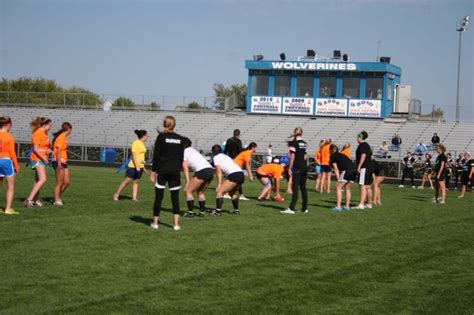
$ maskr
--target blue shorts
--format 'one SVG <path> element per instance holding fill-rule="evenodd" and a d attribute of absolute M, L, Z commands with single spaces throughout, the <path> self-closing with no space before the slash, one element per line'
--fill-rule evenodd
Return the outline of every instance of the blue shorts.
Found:
<path fill-rule="evenodd" d="M 55 169 L 59 166 L 58 165 L 57 161 L 53 161 L 52 160 L 51 165 L 53 168 L 54 169 Z M 63 169 L 67 169 L 68 167 L 67 163 L 61 163 L 61 165 Z"/>
<path fill-rule="evenodd" d="M 317 165 L 315 169 L 316 174 L 319 174 L 317 175 L 321 174 L 321 165 Z"/>
<path fill-rule="evenodd" d="M 9 158 L 0 158 L 0 177 L 10 177 L 15 175 L 15 172 L 13 164 L 11 159 Z"/>
<path fill-rule="evenodd" d="M 46 164 L 42 161 L 31 161 L 30 164 L 31 169 L 35 169 L 38 166 L 45 166 Z"/>
<path fill-rule="evenodd" d="M 143 171 L 143 169 L 140 169 L 140 171 L 138 171 L 134 168 L 129 168 L 131 167 L 127 168 L 125 175 L 125 177 L 128 177 L 134 180 L 138 180 L 142 177 Z"/>

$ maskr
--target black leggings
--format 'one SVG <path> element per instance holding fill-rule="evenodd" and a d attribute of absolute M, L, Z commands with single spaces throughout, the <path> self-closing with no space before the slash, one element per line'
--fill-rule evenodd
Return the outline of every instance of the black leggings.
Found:
<path fill-rule="evenodd" d="M 153 211 L 153 215 L 155 216 L 159 216 L 160 214 L 162 201 L 163 199 L 165 189 L 155 187 L 155 198 Z M 180 214 L 179 193 L 180 189 L 170 190 L 172 204 L 173 208 L 173 214 Z"/>
<path fill-rule="evenodd" d="M 414 186 L 414 173 L 413 168 L 405 168 L 402 175 L 401 183 L 402 185 L 404 184 L 405 176 L 408 174 L 411 180 L 411 186 Z"/>
<path fill-rule="evenodd" d="M 298 199 L 298 189 L 300 189 L 302 194 L 302 210 L 306 210 L 307 208 L 308 200 L 306 187 L 307 173 L 307 172 L 302 173 L 301 171 L 294 171 L 292 177 L 293 182 L 292 183 L 292 197 L 291 202 L 289 208 L 294 211 L 295 209 L 296 203 Z"/>

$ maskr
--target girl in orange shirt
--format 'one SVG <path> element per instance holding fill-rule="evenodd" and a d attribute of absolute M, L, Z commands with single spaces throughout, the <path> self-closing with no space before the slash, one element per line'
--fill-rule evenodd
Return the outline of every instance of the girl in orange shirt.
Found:
<path fill-rule="evenodd" d="M 324 139 L 319 142 L 319 147 L 315 152 L 315 157 L 316 170 L 315 168 L 316 174 L 316 178 L 314 191 L 318 192 L 318 191 L 322 192 L 322 188 L 321 179 L 322 176 L 321 169 L 322 158 L 321 149 L 324 143 Z"/>
<path fill-rule="evenodd" d="M 31 168 L 35 170 L 35 183 L 27 199 L 23 202 L 24 206 L 30 208 L 43 206 L 42 202 L 39 199 L 39 192 L 46 182 L 47 178 L 46 173 L 46 165 L 49 163 L 48 156 L 51 152 L 50 147 L 50 143 L 48 133 L 52 126 L 52 121 L 45 117 L 38 117 L 30 123 L 33 131 L 32 138 L 32 153 L 30 158 L 31 164 Z"/>
<path fill-rule="evenodd" d="M 63 206 L 61 195 L 70 185 L 70 175 L 67 163 L 68 158 L 67 154 L 68 146 L 68 138 L 71 133 L 72 129 L 72 125 L 68 122 L 64 122 L 61 128 L 58 132 L 54 133 L 54 137 L 52 146 L 53 148 L 53 160 L 51 164 L 55 171 L 56 181 L 56 185 L 54 191 L 54 200 L 52 201 L 53 205 L 58 206 Z"/>
<path fill-rule="evenodd" d="M 256 142 L 251 142 L 247 147 L 246 149 L 241 152 L 233 159 L 235 163 L 241 167 L 241 168 L 246 170 L 250 181 L 253 182 L 254 180 L 250 165 L 252 160 L 252 155 L 256 152 L 257 146 Z M 244 196 L 243 191 L 241 186 L 239 189 L 240 198 L 239 196 L 240 201 L 241 200 L 249 200 Z"/>
<path fill-rule="evenodd" d="M 343 147 L 341 153 L 348 157 L 350 159 L 352 159 L 352 155 L 350 149 L 350 143 L 345 143 Z"/>
<path fill-rule="evenodd" d="M 328 195 L 330 192 L 330 185 L 332 169 L 330 165 L 330 145 L 332 144 L 332 140 L 331 139 L 327 139 L 323 144 L 322 148 L 321 149 L 321 170 L 322 174 L 321 183 L 321 194 L 324 190 Z"/>
<path fill-rule="evenodd" d="M 15 139 L 11 136 L 10 131 L 12 124 L 11 118 L 7 116 L 0 116 L 0 183 L 3 182 L 3 178 L 6 177 L 7 181 L 6 204 L 5 208 L 3 211 L 4 214 L 18 214 L 12 207 L 14 195 L 15 176 L 19 171 L 19 167 L 15 150 Z"/>

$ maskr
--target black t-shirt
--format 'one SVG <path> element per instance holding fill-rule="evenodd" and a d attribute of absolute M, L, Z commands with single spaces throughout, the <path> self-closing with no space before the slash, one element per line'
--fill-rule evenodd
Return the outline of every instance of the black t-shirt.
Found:
<path fill-rule="evenodd" d="M 339 152 L 336 152 L 330 156 L 330 163 L 331 165 L 335 163 L 336 163 L 339 170 L 340 171 L 355 171 L 356 169 L 355 165 L 352 162 L 347 156 Z"/>
<path fill-rule="evenodd" d="M 294 154 L 295 155 L 293 167 L 293 170 L 296 171 L 306 172 L 307 170 L 307 163 L 306 158 L 307 148 L 307 144 L 304 140 L 300 139 L 299 140 L 295 140 L 290 142 L 289 144 L 290 150 L 290 154 Z"/>
<path fill-rule="evenodd" d="M 374 166 L 373 167 L 372 155 L 372 151 L 369 144 L 367 142 L 364 142 L 360 143 L 356 151 L 356 156 L 357 166 L 359 165 L 361 158 L 362 154 L 366 154 L 366 156 L 364 162 L 361 167 L 361 168 L 365 168 L 369 170 L 373 170 Z"/>
<path fill-rule="evenodd" d="M 413 168 L 415 161 L 416 161 L 414 157 L 408 158 L 408 156 L 403 159 L 403 160 L 407 168 Z"/>
<path fill-rule="evenodd" d="M 468 175 L 469 175 L 471 171 L 474 166 L 474 159 L 471 159 L 467 161 L 463 160 L 464 162 L 462 166 L 462 173 Z"/>
<path fill-rule="evenodd" d="M 440 140 L 439 136 L 433 136 L 431 140 L 431 141 L 433 144 L 437 144 L 441 141 Z"/>
<path fill-rule="evenodd" d="M 240 139 L 236 137 L 232 137 L 228 139 L 227 139 L 224 151 L 224 153 L 233 159 L 243 150 L 242 145 L 242 143 Z"/>
<path fill-rule="evenodd" d="M 180 173 L 181 168 L 184 155 L 183 137 L 181 135 L 174 133 L 160 133 L 157 138 L 155 144 L 153 158 L 153 163 L 152 170 L 158 174 L 162 174 L 175 175 Z"/>
<path fill-rule="evenodd" d="M 435 165 L 435 170 L 437 174 L 440 171 L 441 167 L 441 163 L 444 162 L 446 166 L 447 159 L 446 155 L 442 154 L 439 154 L 436 160 Z M 445 168 L 442 170 L 444 171 L 447 169 Z"/>
<path fill-rule="evenodd" d="M 460 159 L 458 158 L 456 161 L 456 167 L 459 171 L 463 171 L 464 167 L 463 167 L 466 162 L 466 160 L 464 158 Z"/>

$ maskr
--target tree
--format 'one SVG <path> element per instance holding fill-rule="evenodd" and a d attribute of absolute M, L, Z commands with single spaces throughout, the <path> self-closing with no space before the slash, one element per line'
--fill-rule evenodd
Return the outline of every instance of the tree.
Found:
<path fill-rule="evenodd" d="M 195 101 L 192 102 L 188 104 L 188 109 L 199 109 L 203 107 L 200 104 Z"/>
<path fill-rule="evenodd" d="M 215 102 L 216 108 L 222 110 L 227 109 L 238 108 L 245 108 L 247 92 L 247 84 L 234 84 L 229 87 L 225 87 L 222 83 L 215 83 L 213 86 L 214 93 L 216 98 Z M 226 98 L 228 101 L 228 105 L 226 109 Z"/>
<path fill-rule="evenodd" d="M 161 107 L 161 105 L 154 101 L 153 100 L 150 104 L 150 107 L 155 110 L 159 110 Z"/>
<path fill-rule="evenodd" d="M 113 106 L 116 107 L 134 107 L 135 105 L 135 103 L 130 98 L 124 97 L 119 97 L 113 102 Z"/>

